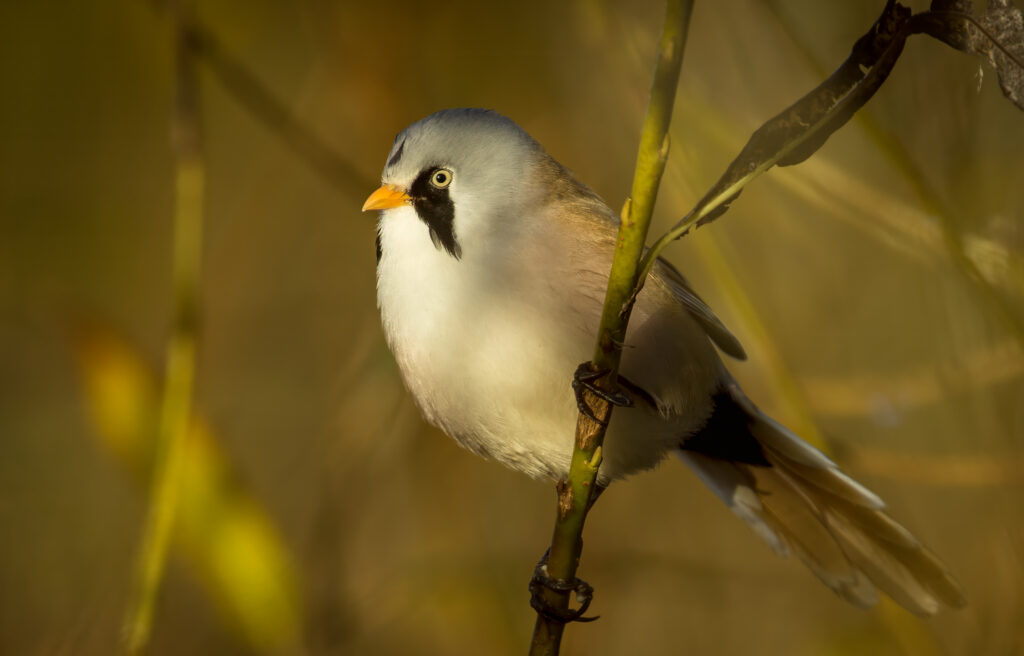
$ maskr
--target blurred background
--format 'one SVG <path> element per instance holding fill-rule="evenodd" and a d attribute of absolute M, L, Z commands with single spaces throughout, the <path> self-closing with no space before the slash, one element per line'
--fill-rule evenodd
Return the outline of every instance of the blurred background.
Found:
<path fill-rule="evenodd" d="M 553 527 L 554 488 L 476 458 L 421 421 L 384 344 L 374 301 L 374 217 L 359 213 L 399 129 L 441 107 L 488 106 L 513 118 L 616 208 L 629 188 L 663 7 L 661 2 L 378 3 L 205 0 L 198 19 L 228 53 L 352 168 L 346 180 L 328 179 L 295 152 L 292 142 L 200 61 L 207 192 L 195 413 L 172 552 L 153 637 L 153 654 L 524 654 L 534 622 L 525 585 Z M 596 623 L 569 627 L 562 654 L 1024 654 L 1024 177 L 1024 115 L 1001 96 L 991 70 L 934 40 L 912 39 L 888 82 L 862 113 L 804 165 L 774 170 L 747 189 L 724 218 L 670 247 L 669 254 L 748 348 L 750 359 L 729 366 L 759 405 L 827 449 L 944 559 L 967 589 L 970 606 L 922 621 L 888 604 L 864 613 L 839 601 L 794 559 L 778 559 L 677 461 L 611 489 L 588 520 L 581 575 L 596 587 Z M 103 3 L 0 2 L 0 619 L 0 654 L 108 654 L 116 651 L 145 509 L 164 355 L 171 324 L 173 34 L 168 14 L 147 1 L 115 0 Z M 677 103 L 673 148 L 653 228 L 658 234 L 686 212 L 760 125 L 836 68 L 881 9 L 882 2 L 730 1 L 696 2 Z"/>

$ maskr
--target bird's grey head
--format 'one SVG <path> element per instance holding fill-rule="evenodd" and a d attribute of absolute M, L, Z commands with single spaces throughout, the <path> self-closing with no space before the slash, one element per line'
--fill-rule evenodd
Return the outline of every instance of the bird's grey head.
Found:
<path fill-rule="evenodd" d="M 397 136 L 382 175 L 383 186 L 368 199 L 364 209 L 385 209 L 411 204 L 419 218 L 427 227 L 434 246 L 459 259 L 467 242 L 506 219 L 513 220 L 514 207 L 522 210 L 540 192 L 535 182 L 536 162 L 549 159 L 542 148 L 511 120 L 494 112 L 480 109 L 450 109 L 437 112 L 409 126 Z"/>

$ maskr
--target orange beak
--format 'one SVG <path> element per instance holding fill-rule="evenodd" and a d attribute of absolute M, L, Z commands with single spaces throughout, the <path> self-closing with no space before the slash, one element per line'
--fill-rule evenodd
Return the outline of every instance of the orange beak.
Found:
<path fill-rule="evenodd" d="M 366 200 L 361 211 L 376 210 L 381 210 L 393 208 L 406 204 L 411 203 L 411 198 L 407 193 L 395 186 L 386 184 L 374 191 Z"/>

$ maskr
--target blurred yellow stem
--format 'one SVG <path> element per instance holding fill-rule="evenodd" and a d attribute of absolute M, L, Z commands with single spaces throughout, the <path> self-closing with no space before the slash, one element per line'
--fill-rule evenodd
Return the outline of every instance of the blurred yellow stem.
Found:
<path fill-rule="evenodd" d="M 128 654 L 144 654 L 149 644 L 159 592 L 165 571 L 170 540 L 178 504 L 186 444 L 192 412 L 197 333 L 198 283 L 200 270 L 205 174 L 201 152 L 195 64 L 188 42 L 188 29 L 191 13 L 183 1 L 174 4 L 176 63 L 176 110 L 173 124 L 177 159 L 173 255 L 173 329 L 166 356 L 166 369 L 150 496 L 137 561 L 137 571 L 125 622 L 125 646 Z"/>
<path fill-rule="evenodd" d="M 195 575 L 226 627 L 259 654 L 296 653 L 303 614 L 296 576 L 286 545 L 268 513 L 237 474 L 219 445 L 221 437 L 203 420 L 198 407 L 194 407 L 184 444 L 170 547 Z M 162 400 L 155 374 L 136 350 L 103 329 L 87 328 L 77 332 L 75 342 L 85 392 L 99 445 L 117 460 L 146 491 L 150 489 Z"/>
<path fill-rule="evenodd" d="M 804 394 L 785 361 L 753 303 L 729 263 L 730 259 L 724 251 L 726 246 L 714 231 L 709 231 L 700 239 L 694 240 L 703 263 L 720 289 L 729 300 L 744 326 L 745 332 L 752 337 L 763 360 L 766 369 L 777 390 L 776 395 L 784 409 L 783 416 L 788 417 L 794 431 L 806 441 L 823 450 L 828 447 L 810 409 Z"/>
<path fill-rule="evenodd" d="M 168 350 L 168 372 L 166 377 L 152 487 L 142 542 L 139 549 L 136 586 L 126 620 L 126 649 L 129 654 L 144 653 L 151 634 L 157 595 L 161 586 L 179 495 L 179 485 L 186 446 L 194 373 L 195 340 L 187 336 L 175 336 Z"/>
<path fill-rule="evenodd" d="M 855 117 L 868 136 L 904 177 L 914 190 L 926 214 L 938 220 L 946 250 L 957 272 L 974 289 L 1007 331 L 1012 334 L 1020 345 L 1024 347 L 1024 324 L 1015 309 L 987 278 L 970 254 L 957 222 L 956 214 L 943 199 L 938 189 L 928 180 L 903 143 L 880 123 L 870 111 L 859 111 Z M 820 74 L 825 74 L 825 68 L 780 13 L 777 6 L 769 2 L 770 10 L 815 71 Z M 1019 285 L 1014 291 L 1020 293 Z"/>

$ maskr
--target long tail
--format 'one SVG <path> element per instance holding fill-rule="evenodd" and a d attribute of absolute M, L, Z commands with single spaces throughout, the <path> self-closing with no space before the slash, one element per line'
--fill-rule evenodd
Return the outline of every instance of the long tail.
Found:
<path fill-rule="evenodd" d="M 844 599 L 863 608 L 877 603 L 876 587 L 917 615 L 932 615 L 944 604 L 958 608 L 966 603 L 962 590 L 940 561 L 907 530 L 884 513 L 885 503 L 876 495 L 838 469 L 830 459 L 760 411 L 732 381 L 715 398 L 716 408 L 704 428 L 681 445 L 679 456 L 731 509 L 754 529 L 779 555 L 795 552 L 823 583 Z"/>

